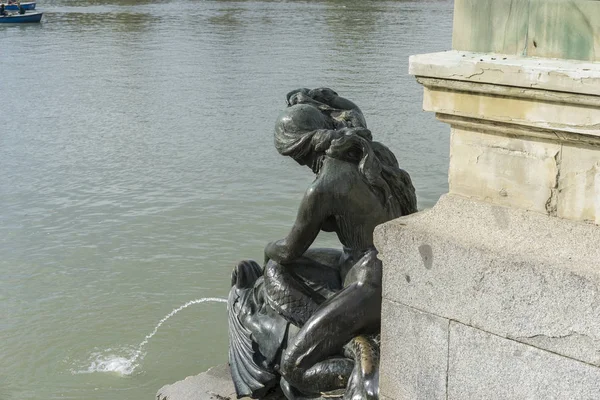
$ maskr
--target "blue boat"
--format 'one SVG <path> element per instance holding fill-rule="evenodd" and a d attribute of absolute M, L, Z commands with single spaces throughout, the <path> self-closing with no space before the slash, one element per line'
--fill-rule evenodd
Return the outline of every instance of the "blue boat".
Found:
<path fill-rule="evenodd" d="M 32 13 L 27 13 L 23 14 L 13 13 L 3 16 L 0 16 L 0 23 L 31 23 L 40 22 L 42 17 L 43 12 L 34 12 Z"/>
<path fill-rule="evenodd" d="M 34 10 L 36 6 L 36 2 L 22 2 L 21 5 L 25 10 Z M 18 11 L 18 4 L 16 3 L 8 4 L 4 3 L 6 12 L 7 11 Z M 0 4 L 2 4 L 1 1 Z"/>

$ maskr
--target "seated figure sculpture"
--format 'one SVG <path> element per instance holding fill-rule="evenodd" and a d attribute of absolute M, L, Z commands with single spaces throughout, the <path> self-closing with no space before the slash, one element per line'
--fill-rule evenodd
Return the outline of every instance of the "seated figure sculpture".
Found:
<path fill-rule="evenodd" d="M 289 234 L 283 239 L 269 243 L 265 248 L 265 262 L 263 268 L 253 261 L 241 261 L 234 270 L 228 303 L 230 347 L 229 360 L 232 376 L 238 397 L 260 398 L 279 383 L 287 399 L 317 399 L 324 393 L 345 389 L 344 400 L 378 399 L 378 335 L 380 327 L 382 266 L 373 243 L 373 228 L 382 223 L 417 211 L 415 191 L 408 173 L 399 168 L 396 158 L 386 146 L 373 140 L 362 113 L 355 104 L 327 88 L 293 90 L 286 97 L 288 107 L 279 115 L 275 129 L 275 146 L 280 154 L 291 157 L 301 165 L 309 167 L 316 176 L 301 201 L 295 222 Z M 342 250 L 310 248 L 320 231 L 335 232 L 342 246 Z"/>

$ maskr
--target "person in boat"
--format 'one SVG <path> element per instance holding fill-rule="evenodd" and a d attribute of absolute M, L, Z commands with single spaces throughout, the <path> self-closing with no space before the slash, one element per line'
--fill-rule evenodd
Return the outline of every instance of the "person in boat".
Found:
<path fill-rule="evenodd" d="M 358 335 L 378 333 L 380 325 L 381 297 L 381 267 L 373 241 L 374 227 L 382 223 L 417 211 L 415 191 L 408 173 L 400 169 L 393 153 L 383 144 L 373 141 L 361 111 L 355 104 L 327 88 L 294 90 L 287 95 L 288 108 L 278 117 L 275 132 L 275 145 L 280 154 L 291 157 L 300 165 L 309 167 L 317 176 L 302 199 L 294 225 L 287 237 L 266 245 L 264 270 L 247 262 L 240 263 L 232 276 L 233 287 L 230 296 L 230 337 L 240 338 L 239 332 L 231 333 L 233 322 L 235 330 L 247 330 L 254 343 L 234 344 L 230 350 L 230 363 L 238 395 L 260 396 L 261 385 L 276 373 L 281 375 L 281 386 L 288 399 L 312 397 L 322 392 L 346 388 L 355 362 L 341 355 L 346 344 Z M 344 250 L 310 248 L 320 231 L 335 232 Z M 259 349 L 249 358 L 239 354 L 244 348 Z M 264 342 L 275 337 L 276 344 Z M 281 318 L 289 324 L 282 328 Z"/>
<path fill-rule="evenodd" d="M 7 12 L 6 12 L 4 3 L 1 3 L 0 6 L 0 16 L 4 16 L 7 15 Z"/>
<path fill-rule="evenodd" d="M 23 6 L 22 6 L 20 2 L 16 3 L 18 4 L 18 11 L 20 15 L 24 15 L 26 11 L 25 10 Z"/>

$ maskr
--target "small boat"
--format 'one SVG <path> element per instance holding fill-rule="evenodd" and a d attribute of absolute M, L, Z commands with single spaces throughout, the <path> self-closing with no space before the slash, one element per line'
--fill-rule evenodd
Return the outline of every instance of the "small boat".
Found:
<path fill-rule="evenodd" d="M 31 23 L 40 22 L 42 17 L 43 12 L 33 12 L 31 13 L 20 14 L 16 13 L 10 13 L 4 16 L 0 16 L 0 23 Z"/>
<path fill-rule="evenodd" d="M 22 2 L 21 5 L 25 10 L 34 10 L 36 6 L 36 2 Z M 9 4 L 4 3 L 6 12 L 7 11 L 18 11 L 18 5 L 17 3 L 13 3 Z"/>

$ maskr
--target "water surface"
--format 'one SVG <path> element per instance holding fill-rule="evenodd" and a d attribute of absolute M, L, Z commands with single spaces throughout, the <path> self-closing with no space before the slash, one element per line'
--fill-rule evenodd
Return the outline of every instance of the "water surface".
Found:
<path fill-rule="evenodd" d="M 284 106 L 284 93 L 298 87 L 328 86 L 359 104 L 376 139 L 388 145 L 411 174 L 418 192 L 420 208 L 430 207 L 447 188 L 449 128 L 421 110 L 422 88 L 407 73 L 409 55 L 450 49 L 452 1 L 212 1 L 56 0 L 38 2 L 38 8 L 45 13 L 41 24 L 0 26 L 0 257 L 0 399 L 151 399 L 160 387 L 226 361 L 227 344 L 225 304 L 210 302 L 194 304 L 165 321 L 145 346 L 137 366 L 130 375 L 97 371 L 107 368 L 106 361 L 128 360 L 164 316 L 192 299 L 227 296 L 231 267 L 242 258 L 261 259 L 265 243 L 284 236 L 294 220 L 297 204 L 312 178 L 310 171 L 277 154 L 273 146 L 272 132 L 276 116 Z M 334 236 L 319 238 L 321 245 L 336 246 Z"/>

